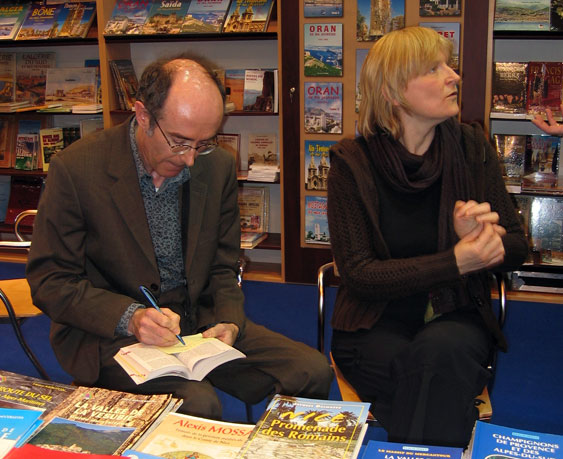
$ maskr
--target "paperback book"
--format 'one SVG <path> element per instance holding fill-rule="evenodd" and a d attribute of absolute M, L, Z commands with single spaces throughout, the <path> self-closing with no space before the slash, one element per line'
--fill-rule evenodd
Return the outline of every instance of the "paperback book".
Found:
<path fill-rule="evenodd" d="M 43 418 L 53 409 L 60 405 L 77 387 L 61 383 L 52 381 L 47 381 L 29 376 L 10 372 L 4 370 L 0 370 L 0 407 L 9 408 L 15 408 L 39 411 Z"/>
<path fill-rule="evenodd" d="M 343 66 L 342 24 L 338 23 L 330 23 L 318 24 L 306 23 L 304 26 L 304 76 L 342 76 Z"/>
<path fill-rule="evenodd" d="M 16 138 L 15 161 L 15 169 L 22 170 L 34 170 L 34 163 L 36 163 L 39 152 L 39 138 L 38 134 L 26 133 L 18 133 Z"/>
<path fill-rule="evenodd" d="M 563 244 L 562 240 L 563 232 L 563 200 L 559 197 L 534 196 L 532 201 L 529 206 L 528 231 L 533 253 L 539 253 L 541 258 L 535 262 L 547 265 L 558 266 L 563 266 Z"/>
<path fill-rule="evenodd" d="M 244 97 L 245 69 L 225 69 L 225 82 L 226 102 L 232 102 L 234 105 L 234 110 L 242 111 L 244 107 Z"/>
<path fill-rule="evenodd" d="M 327 191 L 328 174 L 330 167 L 330 162 L 329 151 L 331 146 L 336 143 L 335 141 L 315 140 L 305 140 L 305 148 L 304 163 L 305 167 L 304 176 L 305 190 L 323 191 Z"/>
<path fill-rule="evenodd" d="M 48 69 L 56 67 L 56 54 L 53 52 L 18 52 L 16 55 L 16 102 L 28 101 L 32 106 L 45 105 L 46 76 Z"/>
<path fill-rule="evenodd" d="M 143 34 L 177 34 L 181 32 L 182 27 L 190 2 L 185 0 L 159 0 L 154 2 L 147 16 L 147 18 L 143 26 Z"/>
<path fill-rule="evenodd" d="M 5 224 L 14 224 L 16 218 L 22 211 L 32 209 L 37 209 L 43 186 L 43 179 L 39 177 L 35 177 L 21 176 L 23 177 L 12 176 L 11 181 L 10 193 L 5 220 Z M 23 226 L 32 225 L 25 219 Z"/>
<path fill-rule="evenodd" d="M 248 437 L 255 425 L 232 423 L 175 413 L 169 413 L 163 419 L 142 441 L 133 446 L 129 452 L 125 450 L 124 455 L 141 452 L 161 457 L 178 458 L 234 458 Z"/>
<path fill-rule="evenodd" d="M 217 141 L 219 146 L 230 153 L 235 159 L 237 171 L 240 170 L 240 134 L 218 133 L 217 136 Z"/>
<path fill-rule="evenodd" d="M 97 70 L 93 67 L 66 67 L 64 68 L 51 68 L 47 70 L 46 80 L 45 103 L 50 104 L 60 103 L 62 107 L 72 109 L 72 106 L 86 104 L 95 104 L 97 99 Z"/>
<path fill-rule="evenodd" d="M 54 128 L 49 128 L 41 129 L 39 134 L 42 160 L 42 165 L 43 171 L 48 171 L 52 156 L 57 154 L 64 149 L 65 145 L 64 146 L 63 127 L 56 127 Z"/>
<path fill-rule="evenodd" d="M 243 111 L 275 112 L 275 101 L 277 98 L 277 69 L 272 70 L 245 70 L 243 97 Z"/>
<path fill-rule="evenodd" d="M 248 133 L 248 164 L 249 168 L 253 165 L 270 165 L 277 166 L 278 164 L 277 147 L 277 137 L 276 133 Z"/>
<path fill-rule="evenodd" d="M 532 114 L 541 113 L 545 112 L 545 108 L 549 107 L 555 116 L 561 116 L 561 108 L 563 85 L 563 62 L 528 62 L 527 89 L 527 113 Z"/>
<path fill-rule="evenodd" d="M 462 1 L 457 1 L 439 2 L 435 0 L 419 0 L 420 9 L 419 10 L 419 16 L 461 16 L 462 8 Z"/>
<path fill-rule="evenodd" d="M 495 5 L 494 23 L 493 30 L 496 31 L 522 31 L 526 30 L 537 31 L 548 31 L 550 28 L 550 0 L 496 0 Z"/>
<path fill-rule="evenodd" d="M 230 4 L 230 0 L 216 0 L 211 2 L 207 0 L 191 0 L 189 7 L 182 26 L 182 33 L 220 33 Z"/>
<path fill-rule="evenodd" d="M 306 133 L 321 134 L 342 134 L 342 83 L 332 82 L 328 83 L 312 82 L 305 82 L 304 119 Z"/>
<path fill-rule="evenodd" d="M 318 17 L 322 18 L 333 17 L 343 17 L 343 0 L 304 0 L 304 17 L 309 18 Z"/>
<path fill-rule="evenodd" d="M 453 47 L 451 59 L 448 65 L 457 72 L 459 72 L 460 58 L 460 30 L 461 26 L 459 22 L 420 22 L 419 25 L 423 27 L 431 28 L 452 42 Z"/>
<path fill-rule="evenodd" d="M 244 186 L 238 188 L 238 203 L 240 211 L 240 217 L 241 233 L 253 233 L 260 234 L 269 232 L 269 188 L 266 186 Z"/>
<path fill-rule="evenodd" d="M 101 388 L 79 386 L 57 407 L 50 411 L 40 429 L 28 439 L 27 443 L 45 448 L 101 454 L 112 454 L 119 455 L 134 443 L 140 440 L 150 426 L 170 411 L 177 409 L 178 401 L 169 394 L 151 395 L 133 394 Z"/>
<path fill-rule="evenodd" d="M 59 31 L 60 25 L 57 19 L 59 14 L 62 9 L 62 4 L 46 5 L 40 2 L 31 3 L 24 20 L 16 36 L 16 40 L 42 40 L 51 39 L 57 37 Z"/>
<path fill-rule="evenodd" d="M 0 407 L 0 458 L 4 457 L 10 450 L 16 446 L 17 442 L 31 430 L 37 426 L 36 422 L 41 413 L 36 411 L 7 408 Z"/>
<path fill-rule="evenodd" d="M 59 24 L 60 28 L 56 38 L 84 38 L 86 37 L 95 18 L 96 12 L 96 1 L 81 1 L 79 2 L 64 2 L 56 20 Z"/>
<path fill-rule="evenodd" d="M 367 0 L 357 0 L 356 41 L 374 41 L 390 31 L 403 28 L 405 27 L 405 0 L 388 0 L 383 4 L 373 8 L 371 2 Z"/>
<path fill-rule="evenodd" d="M 273 7 L 276 0 L 232 0 L 222 28 L 222 33 L 251 32 L 249 33 L 260 32 L 266 32 Z"/>
<path fill-rule="evenodd" d="M 498 153 L 500 163 L 503 177 L 507 186 L 511 186 L 520 187 L 522 178 L 524 174 L 524 163 L 526 151 L 526 135 L 494 134 L 493 139 L 494 144 Z M 514 191 L 518 191 L 516 188 Z"/>
<path fill-rule="evenodd" d="M 559 32 L 563 31 L 563 0 L 551 0 L 550 17 L 550 30 L 553 32 Z"/>
<path fill-rule="evenodd" d="M 268 233 L 241 232 L 240 245 L 241 249 L 252 249 L 258 246 L 262 242 L 267 239 Z"/>
<path fill-rule="evenodd" d="M 126 0 L 117 0 L 111 16 L 104 28 L 104 35 L 138 35 L 143 33 L 143 28 L 153 3 L 151 0 L 140 0 L 136 1 Z"/>
<path fill-rule="evenodd" d="M 467 459 L 498 458 L 498 459 L 513 458 L 540 459 L 563 459 L 563 435 L 543 433 L 521 429 L 517 429 L 493 424 L 487 422 L 477 421 L 474 430 L 470 443 L 463 457 Z"/>
<path fill-rule="evenodd" d="M 203 338 L 201 333 L 183 337 L 185 344 L 180 343 L 169 347 L 160 347 L 138 343 L 121 348 L 114 358 L 130 376 L 137 385 L 146 381 L 163 376 L 176 376 L 191 380 L 201 381 L 210 371 L 222 364 L 245 356 L 242 352 L 215 338 Z"/>
<path fill-rule="evenodd" d="M 287 396 L 277 394 L 273 397 L 237 456 L 238 459 L 258 459 L 284 457 L 293 457 L 301 459 L 333 458 L 350 459 L 357 457 L 365 432 L 367 415 L 369 411 L 369 403 L 311 399 Z"/>
<path fill-rule="evenodd" d="M 544 174 L 552 174 L 557 177 L 559 169 L 558 165 L 560 149 L 561 138 L 556 136 L 540 135 L 526 135 L 526 149 L 524 167 L 524 174 L 530 174 L 536 172 Z"/>
<path fill-rule="evenodd" d="M 385 459 L 398 458 L 435 459 L 437 458 L 444 459 L 462 459 L 463 449 L 454 447 L 432 446 L 425 445 L 407 444 L 369 440 L 362 454 L 362 459 Z"/>
<path fill-rule="evenodd" d="M 11 158 L 13 149 L 14 127 L 11 117 L 7 116 L 0 116 L 0 168 L 7 168 L 11 167 L 12 163 Z"/>
<path fill-rule="evenodd" d="M 15 39 L 29 8 L 29 4 L 13 3 L 0 4 L 0 40 L 8 40 Z"/>
<path fill-rule="evenodd" d="M 521 62 L 493 62 L 492 96 L 491 111 L 499 113 L 526 114 L 527 73 L 527 63 Z"/>
<path fill-rule="evenodd" d="M 327 209 L 327 196 L 313 196 L 307 195 L 305 198 L 305 213 L 304 217 L 305 235 L 304 239 L 306 244 L 317 244 L 330 245 L 330 238 L 328 226 Z"/>
<path fill-rule="evenodd" d="M 110 60 L 110 66 L 114 80 L 115 85 L 119 98 L 122 110 L 133 110 L 138 88 L 138 80 L 131 60 L 129 59 Z"/>
<path fill-rule="evenodd" d="M 358 48 L 356 51 L 356 68 L 355 91 L 355 109 L 356 113 L 359 113 L 360 104 L 362 99 L 360 84 L 361 70 L 364 62 L 369 52 L 369 49 L 362 48 Z"/>
<path fill-rule="evenodd" d="M 12 102 L 15 101 L 16 75 L 16 54 L 12 52 L 0 52 L 0 103 Z"/>

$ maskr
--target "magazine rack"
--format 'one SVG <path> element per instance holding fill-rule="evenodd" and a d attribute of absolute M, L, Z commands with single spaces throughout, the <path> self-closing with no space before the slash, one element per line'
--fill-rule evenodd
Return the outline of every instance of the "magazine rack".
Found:
<path fill-rule="evenodd" d="M 318 324 L 317 346 L 319 351 L 324 354 L 325 350 L 326 294 L 326 276 L 331 273 L 338 277 L 337 268 L 334 261 L 319 266 L 317 278 L 318 298 Z M 492 386 L 494 381 L 494 376 L 495 354 L 487 367 L 491 374 L 491 378 L 480 395 L 475 398 L 475 405 L 479 411 L 479 420 L 489 420 L 492 415 L 492 407 L 489 395 L 489 390 L 492 390 Z M 353 387 L 346 379 L 337 366 L 334 361 L 331 352 L 329 355 L 341 395 L 343 400 L 352 401 L 362 401 Z M 500 273 L 494 273 L 497 284 L 499 299 L 499 310 L 497 318 L 501 329 L 505 322 L 507 302 L 506 301 L 506 288 L 504 276 Z M 371 422 L 377 422 L 373 416 Z"/>

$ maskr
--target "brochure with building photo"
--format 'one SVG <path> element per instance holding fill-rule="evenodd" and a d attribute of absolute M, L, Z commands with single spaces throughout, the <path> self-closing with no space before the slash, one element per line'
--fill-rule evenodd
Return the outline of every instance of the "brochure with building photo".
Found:
<path fill-rule="evenodd" d="M 330 164 L 329 149 L 336 141 L 316 140 L 305 140 L 304 153 L 304 181 L 306 190 L 325 191 L 327 190 L 328 173 L 330 168 Z"/>
<path fill-rule="evenodd" d="M 306 133 L 342 134 L 342 83 L 332 82 L 327 83 L 313 82 L 305 82 L 304 127 Z"/>
<path fill-rule="evenodd" d="M 431 28 L 447 39 L 452 42 L 453 47 L 451 59 L 449 63 L 450 67 L 456 71 L 459 71 L 460 59 L 460 29 L 461 27 L 459 22 L 420 22 L 419 25 L 423 27 Z"/>
<path fill-rule="evenodd" d="M 328 226 L 327 211 L 327 196 L 305 196 L 305 210 L 304 214 L 305 230 L 305 244 L 321 244 L 326 245 L 330 244 L 330 238 Z"/>

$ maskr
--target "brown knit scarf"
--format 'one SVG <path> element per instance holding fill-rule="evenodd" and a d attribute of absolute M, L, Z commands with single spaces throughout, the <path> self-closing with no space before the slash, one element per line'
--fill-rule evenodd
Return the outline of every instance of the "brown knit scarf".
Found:
<path fill-rule="evenodd" d="M 469 176 L 461 141 L 461 127 L 455 118 L 450 118 L 437 126 L 434 140 L 429 149 L 422 157 L 422 165 L 414 172 L 408 175 L 405 167 L 412 163 L 413 157 L 400 142 L 392 137 L 388 132 L 381 129 L 374 135 L 367 139 L 368 158 L 371 164 L 390 185 L 399 192 L 412 193 L 426 189 L 441 177 L 442 183 L 438 227 L 438 250 L 443 251 L 453 247 L 459 240 L 453 227 L 453 211 L 456 200 L 468 200 L 475 194 Z M 449 312 L 455 309 L 472 307 L 466 287 L 460 284 L 452 288 L 441 288 L 431 293 L 432 303 L 435 313 Z"/>

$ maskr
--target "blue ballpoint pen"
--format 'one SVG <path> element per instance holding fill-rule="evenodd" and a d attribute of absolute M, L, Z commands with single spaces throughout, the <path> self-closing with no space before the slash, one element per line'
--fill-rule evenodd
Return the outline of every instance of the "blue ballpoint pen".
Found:
<path fill-rule="evenodd" d="M 156 299 L 150 290 L 146 287 L 142 285 L 139 287 L 142 293 L 143 293 L 150 303 L 152 307 L 153 307 L 158 311 L 162 313 L 161 309 L 160 308 L 157 303 Z M 176 335 L 177 338 L 183 346 L 185 343 L 183 339 L 180 335 Z"/>

